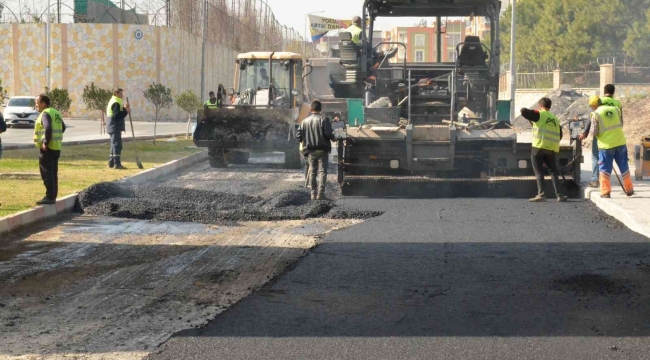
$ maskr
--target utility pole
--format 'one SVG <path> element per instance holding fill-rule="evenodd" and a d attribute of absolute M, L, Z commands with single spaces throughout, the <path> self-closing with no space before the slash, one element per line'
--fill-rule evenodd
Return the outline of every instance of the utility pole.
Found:
<path fill-rule="evenodd" d="M 205 99 L 205 54 L 206 33 L 207 23 L 207 15 L 208 17 L 207 4 L 208 6 L 207 0 L 204 0 L 203 7 L 203 18 L 202 41 L 202 47 L 201 70 L 201 88 L 200 93 L 201 99 Z"/>
<path fill-rule="evenodd" d="M 515 65 L 515 54 L 516 32 L 516 18 L 515 14 L 516 0 L 512 0 L 511 3 L 512 8 L 511 21 L 511 40 L 510 63 L 510 69 L 511 81 L 510 86 L 511 98 L 511 102 L 510 117 L 511 123 L 515 118 L 515 107 L 516 85 L 516 81 L 517 75 Z"/>
<path fill-rule="evenodd" d="M 48 87 L 50 91 L 52 90 L 51 83 L 51 56 L 50 52 L 51 44 L 51 38 L 50 5 L 50 0 L 48 0 L 47 5 L 47 9 L 46 30 L 47 34 L 46 35 L 46 56 L 47 60 L 46 69 L 46 82 Z"/>

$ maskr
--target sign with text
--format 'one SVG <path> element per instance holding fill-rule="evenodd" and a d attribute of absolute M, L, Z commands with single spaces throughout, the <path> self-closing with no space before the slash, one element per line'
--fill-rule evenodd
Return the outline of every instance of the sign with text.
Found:
<path fill-rule="evenodd" d="M 324 36 L 330 31 L 333 31 L 348 28 L 351 24 L 351 20 L 342 20 L 318 16 L 313 15 L 309 15 L 310 29 L 312 43 L 320 39 Z"/>

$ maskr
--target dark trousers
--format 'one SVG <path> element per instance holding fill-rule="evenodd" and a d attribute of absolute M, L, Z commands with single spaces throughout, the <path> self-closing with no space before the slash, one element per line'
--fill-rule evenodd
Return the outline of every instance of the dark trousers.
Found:
<path fill-rule="evenodd" d="M 118 132 L 110 134 L 110 152 L 109 163 L 114 165 L 121 164 L 122 141 L 122 137 L 121 132 Z"/>
<path fill-rule="evenodd" d="M 40 149 L 39 162 L 40 173 L 46 189 L 46 197 L 51 200 L 56 200 L 58 192 L 58 162 L 60 155 L 60 150 L 54 150 L 48 149 L 46 152 Z"/>
<path fill-rule="evenodd" d="M 536 179 L 539 195 L 544 195 L 544 176 L 543 167 L 545 164 L 551 175 L 552 182 L 556 195 L 561 195 L 559 192 L 559 180 L 558 176 L 559 172 L 557 165 L 554 151 L 543 149 L 533 148 L 531 156 L 531 160 Z"/>
<path fill-rule="evenodd" d="M 309 173 L 311 189 L 312 193 L 324 194 L 327 176 L 328 158 L 328 153 L 324 151 L 320 151 L 308 154 Z"/>

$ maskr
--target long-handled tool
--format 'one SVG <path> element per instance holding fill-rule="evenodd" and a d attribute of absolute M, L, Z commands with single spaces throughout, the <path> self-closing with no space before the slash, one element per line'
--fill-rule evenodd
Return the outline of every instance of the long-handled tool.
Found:
<path fill-rule="evenodd" d="M 612 166 L 612 170 L 613 170 L 617 178 L 618 182 L 621 187 L 623 191 L 623 193 L 627 195 L 628 193 L 624 186 L 623 182 L 618 172 L 614 166 Z M 630 196 L 629 194 L 628 196 Z"/>
<path fill-rule="evenodd" d="M 141 162 L 140 162 L 135 141 L 134 129 L 130 112 L 130 110 L 128 114 L 132 132 L 132 136 L 134 147 L 136 158 L 136 163 L 138 168 L 140 169 L 144 169 L 144 168 Z M 130 109 L 130 107 L 128 97 L 126 97 L 126 102 Z"/>
<path fill-rule="evenodd" d="M 580 193 L 580 187 L 574 179 L 567 180 L 564 173 L 563 169 L 574 163 L 575 163 L 576 159 L 582 155 L 578 152 L 570 163 L 563 167 L 558 167 L 558 169 L 562 179 L 560 186 L 565 190 L 567 196 L 572 197 L 578 196 Z M 570 140 L 578 140 L 573 138 Z"/>

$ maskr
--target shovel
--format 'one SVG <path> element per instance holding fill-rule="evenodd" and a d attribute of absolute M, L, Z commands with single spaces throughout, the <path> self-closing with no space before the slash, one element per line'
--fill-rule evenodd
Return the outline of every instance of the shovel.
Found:
<path fill-rule="evenodd" d="M 575 180 L 571 179 L 567 180 L 563 171 L 562 168 L 558 167 L 559 172 L 562 178 L 562 182 L 559 184 L 566 194 L 565 195 L 569 197 L 577 197 L 580 193 L 580 185 L 575 182 Z M 581 155 L 577 154 L 569 164 L 575 163 L 576 159 Z"/>
<path fill-rule="evenodd" d="M 134 148 L 136 156 L 136 164 L 139 169 L 144 169 L 144 168 L 141 162 L 140 162 L 135 141 L 134 129 L 130 112 L 130 110 L 128 115 L 132 132 L 132 136 L 133 140 Z M 129 106 L 129 101 L 127 96 L 126 99 L 127 106 Z"/>

